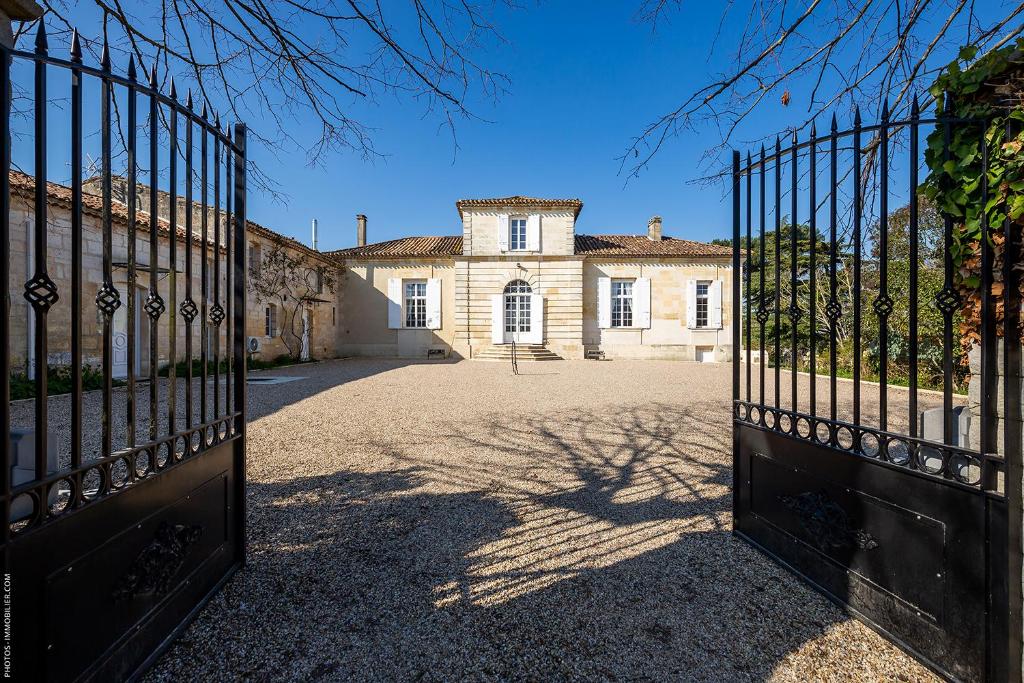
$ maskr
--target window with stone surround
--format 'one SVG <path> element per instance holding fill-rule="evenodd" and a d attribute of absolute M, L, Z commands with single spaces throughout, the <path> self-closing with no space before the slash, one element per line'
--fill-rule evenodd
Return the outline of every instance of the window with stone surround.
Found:
<path fill-rule="evenodd" d="M 277 328 L 277 307 L 273 304 L 268 304 L 265 308 L 265 337 L 271 337 L 275 336 Z"/>
<path fill-rule="evenodd" d="M 709 295 L 710 281 L 700 281 L 696 283 L 696 297 L 695 301 L 696 309 L 696 328 L 705 328 L 709 327 Z"/>

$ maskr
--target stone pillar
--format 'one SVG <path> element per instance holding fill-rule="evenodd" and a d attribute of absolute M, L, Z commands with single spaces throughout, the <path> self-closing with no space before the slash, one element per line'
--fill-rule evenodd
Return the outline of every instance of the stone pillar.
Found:
<path fill-rule="evenodd" d="M 8 48 L 14 48 L 14 38 L 12 26 L 12 21 L 32 21 L 43 15 L 43 9 L 33 0 L 0 0 L 0 44 Z"/>

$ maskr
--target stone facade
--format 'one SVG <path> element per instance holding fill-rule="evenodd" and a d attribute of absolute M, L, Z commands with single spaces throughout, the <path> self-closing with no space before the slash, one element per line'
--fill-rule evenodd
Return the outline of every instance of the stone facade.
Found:
<path fill-rule="evenodd" d="M 11 277 L 9 282 L 12 366 L 16 371 L 35 372 L 33 311 L 24 297 L 24 284 L 33 274 L 33 228 L 35 211 L 25 176 L 12 183 L 11 236 Z M 50 184 L 50 201 L 47 208 L 47 270 L 61 297 L 48 313 L 48 363 L 52 366 L 70 364 L 72 249 L 71 212 L 66 200 L 68 188 Z M 100 366 L 102 357 L 102 320 L 96 308 L 95 296 L 103 280 L 102 221 L 94 205 L 99 198 L 87 194 L 83 218 L 82 281 L 82 343 L 84 364 Z M 114 376 L 127 375 L 128 309 L 128 225 L 121 208 L 115 204 L 112 237 L 113 282 L 122 302 L 113 320 Z M 137 223 L 135 312 L 136 372 L 148 372 L 150 325 L 143 308 L 149 291 L 149 215 L 140 211 Z M 314 358 L 334 358 L 337 314 L 337 293 L 326 293 L 324 301 L 309 306 L 310 334 L 310 355 Z M 337 269 L 336 262 L 261 226 L 249 224 L 246 241 L 265 253 L 276 243 L 320 266 Z M 246 317 L 247 335 L 261 339 L 262 351 L 254 356 L 269 360 L 287 351 L 279 337 L 265 336 L 265 306 L 248 294 Z M 162 230 L 158 231 L 157 292 L 170 307 L 169 236 L 166 201 L 162 201 Z M 183 230 L 178 231 L 175 281 L 178 306 L 185 297 L 185 242 Z M 168 343 L 171 317 L 165 311 L 158 321 L 158 366 L 170 362 Z M 193 265 L 192 296 L 198 307 L 202 303 L 201 246 L 197 238 L 192 247 Z M 176 359 L 184 359 L 186 327 L 180 313 L 176 317 Z M 219 287 L 221 305 L 227 308 L 226 254 L 222 247 Z M 213 244 L 208 245 L 209 287 L 208 307 L 213 307 Z M 199 358 L 201 327 L 198 321 L 192 324 L 194 356 Z M 221 355 L 226 354 L 226 322 L 220 335 Z M 198 216 L 193 231 L 199 233 Z M 97 189 L 87 182 L 86 191 Z"/>
<path fill-rule="evenodd" d="M 542 345 L 563 358 L 582 358 L 593 350 L 607 357 L 726 361 L 731 358 L 731 250 L 662 236 L 660 217 L 652 219 L 646 235 L 578 236 L 574 229 L 582 203 L 577 200 L 552 200 L 514 197 L 490 200 L 463 200 L 457 204 L 461 220 L 461 237 L 408 238 L 332 252 L 344 265 L 343 325 L 338 330 L 338 354 L 422 357 L 437 350 L 470 359 L 495 346 L 512 342 Z M 433 281 L 436 300 L 428 298 L 427 307 L 436 320 L 428 329 L 407 327 L 405 291 L 408 282 Z M 634 290 L 629 301 L 635 314 L 632 324 L 624 326 L 610 320 L 607 292 L 611 282 L 627 282 Z M 532 315 L 529 331 L 510 332 L 509 307 L 522 307 L 515 315 Z M 703 285 L 705 313 L 698 325 L 694 312 L 698 282 Z M 529 293 L 518 298 L 505 292 L 511 284 Z M 365 217 L 360 224 L 365 236 Z"/>

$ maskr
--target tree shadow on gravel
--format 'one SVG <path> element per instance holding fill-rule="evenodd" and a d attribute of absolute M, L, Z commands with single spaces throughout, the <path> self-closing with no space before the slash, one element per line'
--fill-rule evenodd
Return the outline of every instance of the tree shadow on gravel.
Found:
<path fill-rule="evenodd" d="M 504 421 L 452 427 L 387 445 L 398 466 L 388 472 L 345 472 L 250 485 L 250 565 L 230 582 L 150 672 L 148 680 L 424 680 L 765 680 L 790 653 L 847 619 L 839 610 L 729 533 L 730 477 L 728 445 L 707 437 L 706 405 L 655 406 L 609 412 L 506 417 Z"/>

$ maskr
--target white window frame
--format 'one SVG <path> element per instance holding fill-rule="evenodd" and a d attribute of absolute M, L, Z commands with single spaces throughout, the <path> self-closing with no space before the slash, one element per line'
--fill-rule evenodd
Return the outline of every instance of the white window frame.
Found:
<path fill-rule="evenodd" d="M 508 251 L 515 252 L 521 252 L 528 251 L 528 216 L 511 216 L 508 221 L 509 239 L 509 244 Z"/>
<path fill-rule="evenodd" d="M 402 279 L 402 322 L 404 328 L 413 329 L 427 329 L 427 279 Z M 410 288 L 414 288 L 410 293 Z"/>
<path fill-rule="evenodd" d="M 633 327 L 635 310 L 634 309 L 634 287 L 635 281 L 631 279 L 611 279 L 611 307 L 610 328 L 628 328 Z"/>
<path fill-rule="evenodd" d="M 695 329 L 707 329 L 711 327 L 711 296 L 712 282 L 709 280 L 698 280 L 695 284 L 695 291 L 694 302 L 695 308 L 694 323 Z M 702 302 L 703 304 L 703 323 L 701 319 L 702 311 Z M 703 286 L 703 294 L 700 292 Z"/>
<path fill-rule="evenodd" d="M 264 336 L 268 338 L 272 338 L 276 336 L 277 324 L 277 309 L 276 305 L 271 303 L 266 305 L 265 309 L 264 330 Z"/>

